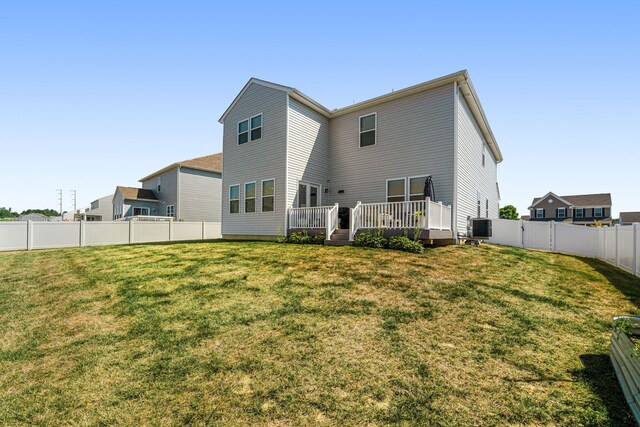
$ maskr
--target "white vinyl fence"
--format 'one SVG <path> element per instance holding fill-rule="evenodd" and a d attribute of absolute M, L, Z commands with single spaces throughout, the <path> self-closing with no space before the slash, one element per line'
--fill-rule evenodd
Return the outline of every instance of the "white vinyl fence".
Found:
<path fill-rule="evenodd" d="M 46 222 L 28 221 L 26 222 L 0 222 L 0 251 L 41 249 L 86 246 L 95 246 L 140 243 L 216 239 L 221 238 L 221 223 L 217 222 L 131 221 L 123 221 L 95 222 L 91 221 L 67 222 Z"/>
<path fill-rule="evenodd" d="M 601 259 L 626 271 L 640 276 L 640 224 L 626 226 L 600 227 L 590 227 L 552 222 L 492 219 L 492 236 L 488 243 L 492 243 L 523 248 L 540 249 Z"/>

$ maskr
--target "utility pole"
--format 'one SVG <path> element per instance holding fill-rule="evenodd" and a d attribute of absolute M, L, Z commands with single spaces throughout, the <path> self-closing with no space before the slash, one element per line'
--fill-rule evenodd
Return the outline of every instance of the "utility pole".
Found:
<path fill-rule="evenodd" d="M 57 189 L 56 192 L 57 192 L 57 196 L 60 212 L 61 219 L 62 217 L 63 202 L 62 189 Z"/>
<path fill-rule="evenodd" d="M 75 212 L 77 208 L 77 197 L 76 199 L 77 191 L 75 190 L 70 190 L 71 196 L 71 205 L 73 212 Z"/>

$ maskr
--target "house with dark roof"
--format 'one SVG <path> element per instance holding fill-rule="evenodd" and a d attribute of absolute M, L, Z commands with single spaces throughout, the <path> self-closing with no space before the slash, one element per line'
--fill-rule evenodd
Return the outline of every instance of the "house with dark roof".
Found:
<path fill-rule="evenodd" d="M 640 223 L 640 212 L 620 212 L 619 218 L 619 222 L 617 222 L 621 225 L 631 225 L 635 223 Z"/>
<path fill-rule="evenodd" d="M 530 207 L 530 221 L 553 221 L 569 223 L 580 225 L 591 225 L 596 223 L 596 221 L 604 225 L 611 225 L 612 221 L 611 212 L 612 202 L 610 193 L 589 194 L 579 195 L 559 196 L 552 192 L 548 192 L 545 196 L 534 198 Z"/>
<path fill-rule="evenodd" d="M 113 200 L 114 219 L 143 216 L 153 216 L 171 218 L 181 221 L 221 221 L 222 179 L 222 153 L 210 155 L 182 161 L 171 164 L 140 179 L 142 188 L 122 187 L 117 187 Z"/>

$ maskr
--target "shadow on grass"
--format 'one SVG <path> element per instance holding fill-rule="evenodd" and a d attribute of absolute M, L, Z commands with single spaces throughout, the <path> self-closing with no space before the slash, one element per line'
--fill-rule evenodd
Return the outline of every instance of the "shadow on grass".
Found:
<path fill-rule="evenodd" d="M 571 373 L 577 380 L 586 384 L 600 397 L 602 403 L 606 409 L 609 422 L 608 426 L 632 426 L 636 424 L 617 380 L 614 370 L 609 357 L 607 354 L 584 354 L 579 357 L 584 367 L 585 368 L 571 372 Z"/>
<path fill-rule="evenodd" d="M 625 295 L 630 302 L 638 309 L 640 309 L 640 278 L 635 276 L 605 262 L 596 259 L 588 258 L 581 258 L 581 260 L 590 266 L 601 275 L 613 286 Z M 627 313 L 618 313 L 622 315 Z"/>

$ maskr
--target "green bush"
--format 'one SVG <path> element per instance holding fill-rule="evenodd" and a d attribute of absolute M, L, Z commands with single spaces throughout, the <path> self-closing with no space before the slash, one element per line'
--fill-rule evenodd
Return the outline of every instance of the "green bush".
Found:
<path fill-rule="evenodd" d="M 325 238 L 325 234 L 321 233 L 314 236 L 309 235 L 306 231 L 301 232 L 295 232 L 288 236 L 279 238 L 278 242 L 282 243 L 303 244 L 313 244 L 320 245 L 324 244 Z"/>
<path fill-rule="evenodd" d="M 388 247 L 388 241 L 381 232 L 376 231 L 372 233 L 368 232 L 364 232 L 360 233 L 355 237 L 354 242 L 354 246 L 364 247 L 379 248 L 384 248 Z"/>
<path fill-rule="evenodd" d="M 397 235 L 389 238 L 388 247 L 391 249 L 409 252 L 416 253 L 423 253 L 424 249 L 423 245 L 416 241 L 409 239 L 409 237 L 405 235 Z"/>

